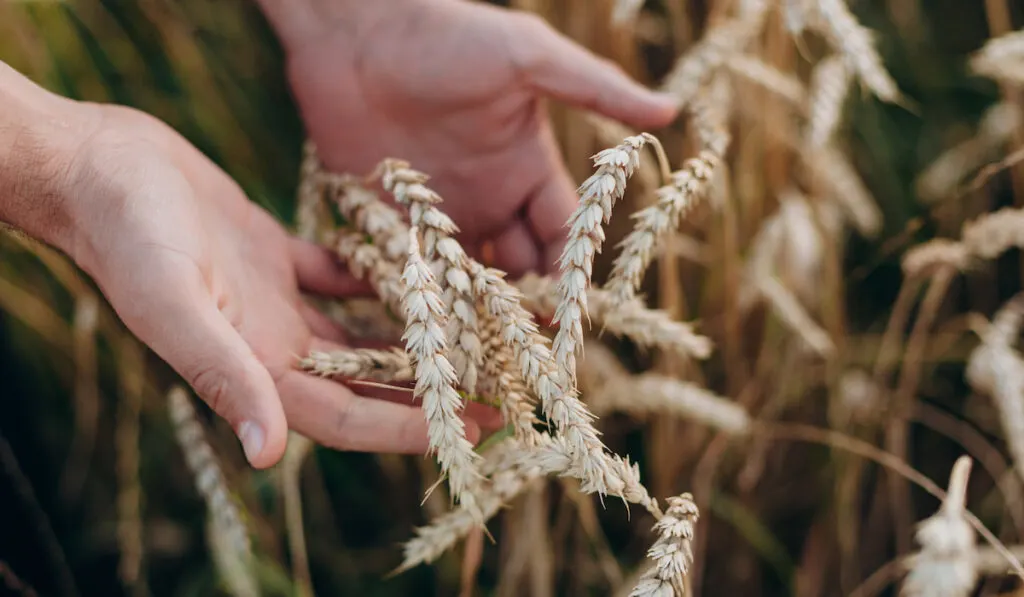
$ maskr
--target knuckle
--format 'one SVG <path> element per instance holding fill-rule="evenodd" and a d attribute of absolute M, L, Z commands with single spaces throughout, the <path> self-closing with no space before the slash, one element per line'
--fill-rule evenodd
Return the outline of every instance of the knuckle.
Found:
<path fill-rule="evenodd" d="M 203 363 L 193 369 L 187 380 L 196 392 L 210 407 L 213 411 L 223 416 L 228 405 L 228 398 L 231 384 L 223 369 L 215 365 Z"/>

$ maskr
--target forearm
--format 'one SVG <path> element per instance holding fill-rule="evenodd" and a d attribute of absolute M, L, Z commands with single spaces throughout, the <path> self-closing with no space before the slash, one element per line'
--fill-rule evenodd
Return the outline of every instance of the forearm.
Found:
<path fill-rule="evenodd" d="M 86 133 L 86 125 L 81 115 L 80 104 L 51 94 L 0 61 L 0 221 L 17 228 L 31 236 L 67 251 L 72 220 L 67 204 L 71 196 L 66 191 L 75 146 Z"/>

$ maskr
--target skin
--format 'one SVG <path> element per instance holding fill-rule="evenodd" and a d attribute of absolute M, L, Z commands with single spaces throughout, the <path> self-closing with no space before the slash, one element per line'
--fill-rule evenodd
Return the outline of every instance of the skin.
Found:
<path fill-rule="evenodd" d="M 234 182 L 167 125 L 129 108 L 75 102 L 49 94 L 0 63 L 0 219 L 65 252 L 94 280 L 129 329 L 175 369 L 211 407 L 236 429 L 251 465 L 268 468 L 283 456 L 289 427 L 324 445 L 344 450 L 419 453 L 427 448 L 425 419 L 403 391 L 375 397 L 360 396 L 345 386 L 295 371 L 295 355 L 337 348 L 346 341 L 336 326 L 303 302 L 301 292 L 339 297 L 366 292 L 325 250 L 291 237 L 270 215 L 248 200 Z M 636 85 L 613 66 L 590 55 L 533 18 L 461 0 L 324 0 L 314 3 L 260 1 L 288 53 L 289 78 L 309 132 L 329 169 L 366 173 L 383 156 L 401 156 L 428 173 L 470 246 L 494 238 L 498 264 L 515 273 L 548 267 L 560 251 L 561 228 L 577 200 L 543 112 L 542 99 L 553 97 L 643 126 L 663 125 L 675 116 L 671 102 Z M 469 439 L 501 423 L 496 411 L 472 405 L 466 410 Z"/>

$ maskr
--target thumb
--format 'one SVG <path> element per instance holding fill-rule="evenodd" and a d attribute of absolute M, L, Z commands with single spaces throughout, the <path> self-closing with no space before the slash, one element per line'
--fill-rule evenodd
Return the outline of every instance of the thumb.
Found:
<path fill-rule="evenodd" d="M 273 378 L 245 341 L 218 309 L 206 292 L 189 292 L 180 290 L 162 294 L 153 301 L 142 301 L 149 316 L 126 321 L 140 339 L 148 345 L 175 370 L 216 413 L 228 421 L 238 436 L 248 461 L 256 468 L 265 468 L 276 464 L 284 454 L 287 438 L 287 422 Z M 130 323 L 142 323 L 134 327 Z"/>
<path fill-rule="evenodd" d="M 676 116 L 678 108 L 674 99 L 667 95 L 646 88 L 629 77 L 617 64 L 597 56 L 554 30 L 546 21 L 534 15 L 524 14 L 519 18 L 512 20 L 514 43 L 510 44 L 516 66 L 531 85 L 539 91 L 553 98 L 638 127 L 660 127 L 669 124 Z"/>

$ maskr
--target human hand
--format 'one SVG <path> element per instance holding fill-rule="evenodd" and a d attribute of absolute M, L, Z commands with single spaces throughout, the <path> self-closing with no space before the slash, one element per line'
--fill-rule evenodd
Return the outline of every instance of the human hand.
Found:
<path fill-rule="evenodd" d="M 549 97 L 642 127 L 664 126 L 676 116 L 674 101 L 637 85 L 611 63 L 596 57 L 567 39 L 534 16 L 462 0 L 311 0 L 275 10 L 276 0 L 260 0 L 287 47 L 289 77 L 309 133 L 328 169 L 367 173 L 379 159 L 390 156 L 404 158 L 432 177 L 431 184 L 446 200 L 444 208 L 462 229 L 462 240 L 469 248 L 492 239 L 498 266 L 513 273 L 551 269 L 561 251 L 565 223 L 577 204 L 576 186 L 566 170 L 540 100 Z"/>
<path fill-rule="evenodd" d="M 234 182 L 169 127 L 145 114 L 126 108 L 62 102 L 53 104 L 51 114 L 21 119 L 53 121 L 52 112 L 68 126 L 38 128 L 9 135 L 0 118 L 0 161 L 10 158 L 9 168 L 0 168 L 0 197 L 13 192 L 15 200 L 1 207 L 0 216 L 62 249 L 90 274 L 128 328 L 182 375 L 203 399 L 237 431 L 251 465 L 261 468 L 276 463 L 284 453 L 288 426 L 318 442 L 338 449 L 419 453 L 428 447 L 423 414 L 411 405 L 357 396 L 348 387 L 295 370 L 295 357 L 315 350 L 334 350 L 343 339 L 331 321 L 304 303 L 299 290 L 339 297 L 365 288 L 337 264 L 325 249 L 291 238 L 269 214 L 248 200 Z M 34 195 L 36 204 L 49 202 L 46 221 L 20 218 L 11 205 Z M 31 173 L 31 185 L 9 181 L 19 171 Z M 476 423 L 466 422 L 471 441 L 479 435 Z"/>

